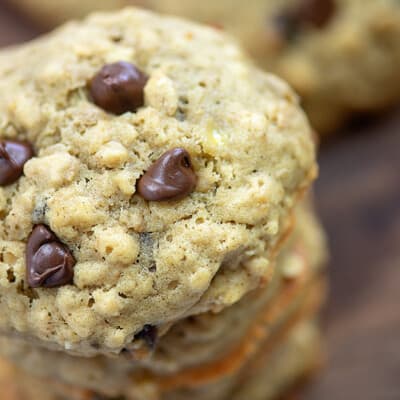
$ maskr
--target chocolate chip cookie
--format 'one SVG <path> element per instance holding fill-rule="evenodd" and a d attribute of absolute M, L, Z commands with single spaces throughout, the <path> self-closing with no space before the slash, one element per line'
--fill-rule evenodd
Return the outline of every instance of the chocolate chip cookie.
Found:
<path fill-rule="evenodd" d="M 274 72 L 289 82 L 301 96 L 303 105 L 315 129 L 322 134 L 331 132 L 352 113 L 367 112 L 380 109 L 400 100 L 400 84 L 397 76 L 400 65 L 400 3 L 396 0 L 315 0 L 231 1 L 205 2 L 172 0 L 148 1 L 158 11 L 174 13 L 215 25 L 218 29 L 224 29 L 236 36 L 263 68 Z"/>
<path fill-rule="evenodd" d="M 191 398 L 195 400 L 204 400 L 205 392 L 208 400 L 246 400 L 250 398 L 254 400 L 289 400 L 294 398 L 286 395 L 294 386 L 309 378 L 319 369 L 321 342 L 315 321 L 306 321 L 291 329 L 285 336 L 280 338 L 274 349 L 265 348 L 248 368 L 246 373 L 233 377 L 242 383 L 233 391 L 229 391 L 229 385 L 232 381 L 215 382 L 213 386 L 194 392 L 185 391 L 164 397 L 156 397 L 143 381 L 142 391 L 135 391 L 132 395 L 120 396 L 107 396 L 94 391 L 88 391 L 81 388 L 63 384 L 56 380 L 44 379 L 33 377 L 24 371 L 16 370 L 11 376 L 12 382 L 19 389 L 15 397 L 6 398 L 9 400 L 23 400 L 32 399 L 55 400 L 151 400 L 155 399 L 176 400 L 183 400 Z M 6 384 L 10 386 L 10 380 Z"/>
<path fill-rule="evenodd" d="M 186 318 L 177 323 L 161 338 L 154 327 L 147 326 L 137 338 L 143 340 L 152 353 L 147 358 L 135 348 L 121 353 L 119 357 L 113 358 L 104 357 L 80 358 L 57 352 L 41 349 L 18 340 L 0 338 L 0 354 L 14 362 L 27 373 L 48 382 L 56 381 L 64 385 L 55 388 L 68 399 L 75 398 L 68 392 L 73 388 L 79 388 L 82 395 L 91 391 L 105 399 L 148 400 L 159 399 L 202 399 L 205 392 L 213 399 L 243 398 L 251 392 L 254 399 L 274 398 L 307 372 L 319 357 L 318 329 L 314 321 L 324 295 L 324 275 L 325 245 L 323 236 L 312 212 L 303 207 L 296 212 L 296 227 L 290 239 L 279 256 L 274 274 L 266 288 L 261 288 L 249 294 L 236 304 L 217 314 L 209 312 Z M 291 345 L 294 338 L 296 346 Z"/>
<path fill-rule="evenodd" d="M 0 210 L 2 217 L 0 223 L 0 328 L 7 336 L 17 336 L 33 344 L 82 356 L 109 355 L 148 345 L 182 318 L 206 312 L 220 312 L 266 282 L 273 270 L 275 259 L 291 228 L 294 207 L 316 176 L 315 150 L 310 127 L 294 93 L 282 80 L 258 70 L 229 37 L 215 29 L 134 9 L 128 9 L 114 14 L 98 14 L 82 22 L 72 23 L 29 44 L 0 53 Z"/>
<path fill-rule="evenodd" d="M 118 7 L 129 4 L 140 4 L 161 12 L 180 15 L 212 25 L 217 29 L 224 29 L 236 36 L 258 62 L 262 66 L 287 80 L 301 96 L 303 104 L 316 130 L 321 133 L 331 132 L 352 113 L 367 112 L 381 109 L 400 100 L 400 84 L 398 78 L 400 63 L 400 3 L 396 0 L 255 0 L 245 2 L 238 0 L 203 1 L 191 0 L 143 0 L 138 2 L 134 0 L 111 0 L 78 2 L 73 0 L 63 0 L 62 7 L 49 0 L 10 0 L 29 12 L 36 12 L 39 20 L 48 12 L 48 21 L 55 23 L 63 19 L 82 16 L 90 10 Z"/>

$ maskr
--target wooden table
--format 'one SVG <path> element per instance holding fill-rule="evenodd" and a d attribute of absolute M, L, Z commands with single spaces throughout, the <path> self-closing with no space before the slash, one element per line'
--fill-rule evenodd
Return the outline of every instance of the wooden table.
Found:
<path fill-rule="evenodd" d="M 329 367 L 304 399 L 317 400 L 400 400 L 400 108 L 378 120 L 354 129 L 343 140 L 323 149 L 320 156 L 321 176 L 317 183 L 316 190 L 318 208 L 330 237 L 331 257 L 330 269 L 331 279 L 331 295 L 325 318 L 329 355 Z"/>
<path fill-rule="evenodd" d="M 320 155 L 321 175 L 316 187 L 318 209 L 329 235 L 332 255 L 330 266 L 331 282 L 331 296 L 324 317 L 327 338 L 328 366 L 317 381 L 302 396 L 302 400 L 400 400 L 400 108 L 376 119 L 354 126 L 338 139 L 323 147 Z M 39 32 L 34 28 L 0 4 L 0 46 L 27 40 L 35 36 Z"/>

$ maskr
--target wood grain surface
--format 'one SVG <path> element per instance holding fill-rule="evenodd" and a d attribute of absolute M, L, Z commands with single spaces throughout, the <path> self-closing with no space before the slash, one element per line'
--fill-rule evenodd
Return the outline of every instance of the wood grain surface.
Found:
<path fill-rule="evenodd" d="M 329 269 L 331 277 L 331 291 L 330 300 L 323 317 L 327 340 L 327 365 L 318 378 L 299 398 L 303 400 L 400 400 L 400 107 L 378 118 L 361 122 L 349 128 L 334 140 L 322 147 L 320 157 L 321 174 L 316 186 L 317 207 L 330 237 L 331 259 Z M 4 6 L 0 1 L 0 47 L 28 40 L 38 34 L 37 30 Z"/>

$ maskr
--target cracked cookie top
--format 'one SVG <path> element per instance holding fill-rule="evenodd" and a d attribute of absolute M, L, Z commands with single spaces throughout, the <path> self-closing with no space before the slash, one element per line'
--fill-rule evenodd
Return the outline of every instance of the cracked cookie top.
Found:
<path fill-rule="evenodd" d="M 265 281 L 273 265 L 277 251 L 290 228 L 293 207 L 316 175 L 315 148 L 308 123 L 291 89 L 280 80 L 257 69 L 228 36 L 213 29 L 135 9 L 128 9 L 114 14 L 97 14 L 80 23 L 71 23 L 40 39 L 18 48 L 3 51 L 0 55 L 0 151 L 0 178 L 6 178 L 0 188 L 0 329 L 7 334 L 16 334 L 39 344 L 81 355 L 118 353 L 150 326 L 162 333 L 165 327 L 184 316 L 207 311 L 217 312 L 231 305 Z"/>

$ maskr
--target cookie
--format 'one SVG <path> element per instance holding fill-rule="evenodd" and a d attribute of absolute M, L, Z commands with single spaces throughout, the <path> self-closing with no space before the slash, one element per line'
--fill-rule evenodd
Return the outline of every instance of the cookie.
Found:
<path fill-rule="evenodd" d="M 101 357 L 86 359 L 81 359 L 57 352 L 43 350 L 14 339 L 0 339 L 0 353 L 30 373 L 47 380 L 54 379 L 67 385 L 97 392 L 111 397 L 124 396 L 145 400 L 155 398 L 201 398 L 201 393 L 215 392 L 218 399 L 223 398 L 238 385 L 238 379 L 251 379 L 242 377 L 250 364 L 258 371 L 256 364 L 269 365 L 269 361 L 259 360 L 261 348 L 265 348 L 265 358 L 269 355 L 293 327 L 315 316 L 324 297 L 324 283 L 322 264 L 325 258 L 325 246 L 321 231 L 310 211 L 302 208 L 296 214 L 297 226 L 287 246 L 279 257 L 274 275 L 267 287 L 249 294 L 236 304 L 218 314 L 208 313 L 192 316 L 176 324 L 162 337 L 158 337 L 150 330 L 143 338 L 151 350 L 150 357 L 145 357 L 134 348 L 116 358 Z M 272 390 L 267 387 L 263 390 Z"/>
<path fill-rule="evenodd" d="M 215 25 L 217 28 L 224 29 L 236 36 L 261 66 L 276 73 L 290 83 L 300 96 L 304 107 L 315 129 L 322 134 L 329 133 L 336 129 L 351 113 L 368 112 L 384 108 L 400 99 L 400 85 L 397 78 L 397 71 L 400 65 L 400 4 L 395 0 L 284 0 L 240 2 L 236 1 L 203 2 L 171 0 L 153 1 L 149 0 L 149 4 L 159 11 L 174 13 Z"/>
<path fill-rule="evenodd" d="M 75 0 L 65 0 L 57 2 L 50 0 L 6 0 L 9 4 L 25 14 L 35 21 L 40 26 L 52 27 L 71 19 L 79 18 L 88 14 L 94 10 L 110 11 L 127 5 L 127 0 L 87 0 L 83 1 Z M 140 5 L 140 0 L 135 1 L 136 5 Z"/>
<path fill-rule="evenodd" d="M 78 2 L 74 0 L 64 0 L 61 6 L 49 0 L 9 0 L 26 12 L 51 25 L 66 19 L 80 17 L 92 10 L 117 8 L 129 4 L 139 4 L 161 12 L 176 14 L 212 25 L 217 29 L 223 29 L 236 36 L 260 65 L 286 79 L 300 95 L 304 106 L 316 130 L 322 134 L 331 132 L 353 113 L 376 111 L 400 100 L 400 85 L 396 76 L 400 65 L 400 6 L 397 0 L 254 0 L 248 3 L 237 0 L 204 1 L 186 0 L 111 0 Z"/>
<path fill-rule="evenodd" d="M 309 315 L 300 313 L 291 315 L 290 319 L 281 320 L 279 325 L 273 325 L 272 333 L 252 351 L 251 357 L 247 358 L 245 362 L 237 368 L 235 358 L 229 358 L 230 365 L 223 364 L 219 361 L 207 366 L 206 373 L 199 365 L 197 372 L 192 368 L 183 371 L 179 374 L 163 375 L 158 375 L 135 372 L 126 381 L 122 394 L 115 395 L 111 388 L 105 390 L 101 387 L 90 390 L 86 389 L 88 384 L 78 387 L 63 383 L 59 380 L 54 381 L 54 390 L 65 395 L 67 399 L 91 399 L 95 394 L 103 398 L 118 398 L 122 397 L 130 400 L 141 399 L 184 399 L 191 398 L 202 400 L 205 392 L 213 399 L 221 399 L 230 398 L 230 394 L 239 392 L 238 388 L 253 380 L 254 375 L 262 374 L 264 370 L 274 371 L 276 367 L 271 359 L 275 353 L 280 351 L 281 346 L 291 334 L 298 327 L 308 322 Z M 291 386 L 294 378 L 281 377 L 278 388 L 269 380 L 262 388 L 264 393 L 269 391 L 279 393 L 284 388 Z M 308 370 L 307 357 L 300 356 L 294 352 L 291 356 L 301 365 L 299 373 L 304 375 Z M 312 345 L 316 356 L 319 342 L 315 339 Z M 33 379 L 42 379 L 33 374 L 27 373 Z M 228 371 L 218 372 L 222 365 Z M 47 376 L 43 382 L 53 382 Z M 262 331 L 271 329 L 267 324 Z M 240 355 L 242 351 L 241 347 L 237 347 Z M 76 359 L 75 368 L 80 364 Z M 291 367 L 287 363 L 286 370 Z M 234 368 L 231 364 L 234 360 Z M 36 369 L 41 365 L 37 364 Z"/>
<path fill-rule="evenodd" d="M 257 69 L 228 36 L 213 29 L 135 9 L 129 9 L 113 14 L 100 14 L 79 23 L 72 23 L 37 41 L 0 53 L 0 130 L 2 145 L 0 175 L 14 177 L 0 188 L 1 221 L 0 328 L 7 336 L 17 336 L 34 344 L 80 356 L 113 355 L 143 343 L 143 336 L 149 327 L 156 328 L 159 336 L 179 320 L 195 314 L 220 311 L 237 302 L 249 292 L 259 287 L 272 272 L 274 262 L 291 226 L 294 208 L 316 175 L 315 150 L 310 127 L 295 95 L 282 81 Z"/>
<path fill-rule="evenodd" d="M 321 358 L 319 334 L 314 321 L 310 320 L 302 323 L 290 331 L 280 344 L 276 346 L 272 352 L 265 351 L 260 353 L 259 360 L 265 363 L 268 359 L 268 366 L 258 363 L 256 359 L 246 372 L 239 377 L 243 379 L 239 387 L 226 391 L 226 382 L 195 394 L 186 392 L 162 398 L 168 400 L 172 399 L 177 400 L 187 399 L 190 394 L 196 400 L 203 400 L 206 392 L 209 399 L 214 400 L 226 400 L 231 399 L 240 400 L 250 398 L 256 400 L 272 400 L 281 399 L 286 392 L 301 379 L 308 378 L 319 366 Z M 56 381 L 37 378 L 18 370 L 14 377 L 18 384 L 18 397 L 10 398 L 10 400 L 24 400 L 36 398 L 42 398 L 46 400 L 114 400 L 115 398 L 61 384 Z M 116 398 L 121 400 L 158 399 L 149 393 L 151 397 L 125 396 Z M 269 357 L 264 358 L 267 352 Z"/>

